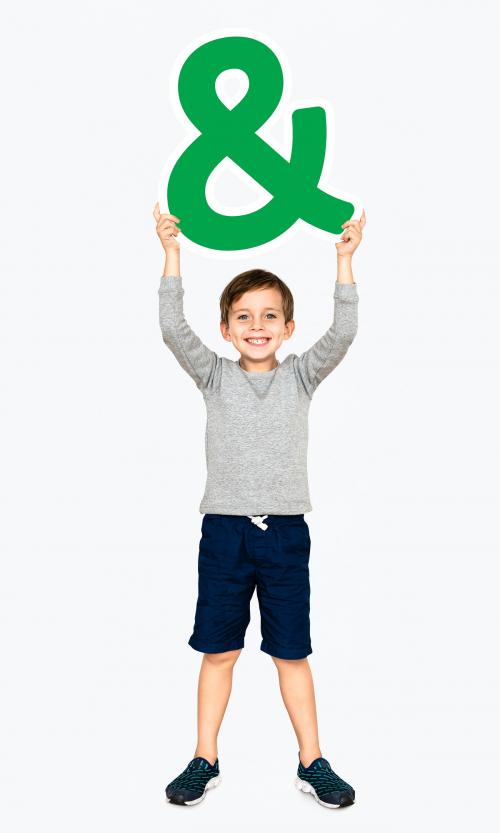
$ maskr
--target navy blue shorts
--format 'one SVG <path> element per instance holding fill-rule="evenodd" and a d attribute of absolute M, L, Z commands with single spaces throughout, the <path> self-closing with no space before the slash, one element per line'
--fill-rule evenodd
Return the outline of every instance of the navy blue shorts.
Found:
<path fill-rule="evenodd" d="M 256 586 L 261 618 L 261 650 L 276 657 L 286 659 L 300 659 L 312 653 L 310 634 L 310 593 L 309 570 L 310 540 L 309 529 L 303 514 L 255 516 L 236 516 L 207 513 L 203 516 L 198 561 L 198 595 L 193 633 L 187 643 L 196 650 L 208 653 L 224 652 L 244 647 L 244 636 L 250 620 L 250 602 Z"/>

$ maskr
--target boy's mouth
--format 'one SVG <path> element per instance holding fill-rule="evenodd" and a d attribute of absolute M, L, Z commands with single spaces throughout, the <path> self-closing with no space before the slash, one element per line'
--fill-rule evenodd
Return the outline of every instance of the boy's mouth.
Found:
<path fill-rule="evenodd" d="M 260 338 L 248 338 L 244 339 L 246 342 L 253 346 L 259 347 L 264 346 L 272 339 L 266 337 L 262 337 Z"/>

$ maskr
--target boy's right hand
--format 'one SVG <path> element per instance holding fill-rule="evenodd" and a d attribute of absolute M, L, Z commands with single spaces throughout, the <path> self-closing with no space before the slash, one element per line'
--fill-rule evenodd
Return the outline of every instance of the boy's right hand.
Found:
<path fill-rule="evenodd" d="M 177 237 L 180 231 L 176 224 L 181 221 L 176 216 L 166 213 L 160 214 L 159 203 L 157 202 L 154 208 L 153 215 L 157 223 L 156 230 L 165 252 L 179 250 L 180 246 Z"/>

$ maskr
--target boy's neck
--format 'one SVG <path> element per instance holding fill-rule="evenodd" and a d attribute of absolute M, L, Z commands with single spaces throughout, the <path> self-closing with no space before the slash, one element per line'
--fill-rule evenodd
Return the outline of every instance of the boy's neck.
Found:
<path fill-rule="evenodd" d="M 277 356 L 272 356 L 265 362 L 252 362 L 245 358 L 245 364 L 243 364 L 241 357 L 238 361 L 239 366 L 244 370 L 248 372 L 268 372 L 275 369 L 280 364 L 276 357 Z"/>

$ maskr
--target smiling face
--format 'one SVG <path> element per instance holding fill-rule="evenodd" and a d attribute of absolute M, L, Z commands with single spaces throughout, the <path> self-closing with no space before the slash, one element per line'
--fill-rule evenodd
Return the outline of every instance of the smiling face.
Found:
<path fill-rule="evenodd" d="M 283 342 L 292 335 L 295 325 L 293 319 L 286 324 L 283 310 L 282 295 L 276 287 L 266 287 L 262 289 L 247 291 L 233 303 L 229 311 L 229 327 L 221 322 L 221 333 L 225 339 L 232 342 L 241 355 L 241 364 L 244 369 L 265 371 L 273 368 L 276 363 L 275 354 Z"/>

